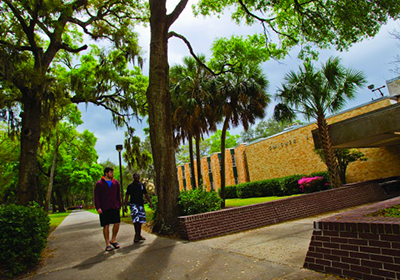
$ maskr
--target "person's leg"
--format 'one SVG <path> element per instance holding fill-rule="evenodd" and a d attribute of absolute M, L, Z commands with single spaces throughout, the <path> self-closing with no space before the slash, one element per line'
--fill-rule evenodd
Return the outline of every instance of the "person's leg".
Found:
<path fill-rule="evenodd" d="M 134 224 L 135 232 L 135 236 L 134 240 L 137 241 L 139 241 L 141 236 L 141 223 L 137 222 L 135 223 Z"/>
<path fill-rule="evenodd" d="M 112 234 L 111 243 L 116 243 L 116 238 L 119 230 L 120 224 L 121 223 L 116 223 L 113 225 Z"/>
<path fill-rule="evenodd" d="M 109 239 L 109 225 L 105 225 L 103 228 L 103 233 L 106 244 L 106 246 L 110 246 Z"/>

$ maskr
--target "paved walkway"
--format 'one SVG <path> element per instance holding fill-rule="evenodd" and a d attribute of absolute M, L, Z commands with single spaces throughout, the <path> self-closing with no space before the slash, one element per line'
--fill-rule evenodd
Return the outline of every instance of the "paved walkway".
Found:
<path fill-rule="evenodd" d="M 118 237 L 121 248 L 110 252 L 104 252 L 105 246 L 97 215 L 83 210 L 78 210 L 72 212 L 50 236 L 48 243 L 48 256 L 45 260 L 45 265 L 39 269 L 36 275 L 26 279 L 54 279 L 58 280 L 69 279 L 83 279 L 88 280 L 97 279 L 204 279 L 212 280 L 229 279 L 338 279 L 334 277 L 302 268 L 312 233 L 313 221 L 335 214 L 333 213 L 312 217 L 265 227 L 245 232 L 201 241 L 191 242 L 160 237 L 144 232 L 147 239 L 143 244 L 133 244 L 133 225 L 122 223 Z"/>

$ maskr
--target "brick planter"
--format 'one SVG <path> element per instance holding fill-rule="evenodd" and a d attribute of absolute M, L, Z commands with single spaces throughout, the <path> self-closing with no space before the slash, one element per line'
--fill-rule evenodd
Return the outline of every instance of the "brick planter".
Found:
<path fill-rule="evenodd" d="M 344 186 L 340 188 L 283 199 L 252 205 L 234 208 L 194 215 L 179 217 L 179 230 L 181 238 L 191 241 L 224 235 L 256 228 L 290 220 L 302 218 L 337 210 L 383 200 L 387 198 L 386 194 L 378 183 L 373 182 L 356 185 Z"/>
<path fill-rule="evenodd" d="M 400 204 L 400 196 L 392 199 L 380 202 L 352 211 L 326 218 L 314 223 L 314 229 L 308 252 L 305 260 L 304 267 L 310 269 L 326 273 L 330 273 L 358 279 L 400 279 L 400 219 L 387 217 L 370 217 L 364 215 L 372 213 L 385 208 Z"/>

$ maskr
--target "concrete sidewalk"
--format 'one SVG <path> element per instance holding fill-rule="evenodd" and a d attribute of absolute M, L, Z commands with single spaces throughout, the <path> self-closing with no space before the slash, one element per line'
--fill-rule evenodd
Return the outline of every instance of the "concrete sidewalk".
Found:
<path fill-rule="evenodd" d="M 97 215 L 83 210 L 77 210 L 70 214 L 54 232 L 49 236 L 48 247 L 49 255 L 45 260 L 45 265 L 38 270 L 37 274 L 26 279 L 54 279 L 58 280 L 67 279 L 141 279 L 230 279 L 338 279 L 337 277 L 329 276 L 302 268 L 312 233 L 314 221 L 343 211 L 298 220 L 265 227 L 245 232 L 201 241 L 191 242 L 160 237 L 144 232 L 147 239 L 144 243 L 133 244 L 133 225 L 122 223 L 118 236 L 121 249 L 105 252 L 105 245 Z"/>

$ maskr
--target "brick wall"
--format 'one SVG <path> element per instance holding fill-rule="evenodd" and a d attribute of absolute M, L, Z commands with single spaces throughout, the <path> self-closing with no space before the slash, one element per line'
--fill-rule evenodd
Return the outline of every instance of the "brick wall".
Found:
<path fill-rule="evenodd" d="M 366 217 L 366 215 L 391 206 L 400 204 L 400 196 L 392 199 L 373 204 L 373 205 L 327 218 L 314 223 L 314 230 L 307 255 L 303 267 L 326 273 L 330 273 L 342 276 L 360 279 L 400 279 L 400 219 L 387 217 Z"/>
<path fill-rule="evenodd" d="M 218 236 L 242 231 L 286 221 L 310 216 L 336 210 L 382 200 L 388 197 L 378 183 L 372 182 L 368 184 L 346 186 L 336 189 L 309 194 L 252 205 L 228 209 L 195 215 L 179 217 L 179 229 L 181 238 L 186 239 L 190 241 Z"/>

